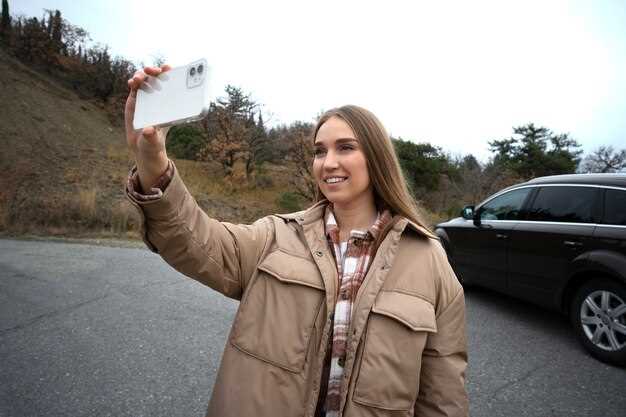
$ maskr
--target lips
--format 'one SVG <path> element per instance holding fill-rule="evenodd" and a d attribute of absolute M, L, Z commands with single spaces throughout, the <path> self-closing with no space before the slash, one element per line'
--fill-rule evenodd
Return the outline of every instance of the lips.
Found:
<path fill-rule="evenodd" d="M 344 182 L 349 178 L 347 177 L 328 177 L 323 180 L 325 184 L 331 185 L 335 184 L 339 184 Z"/>

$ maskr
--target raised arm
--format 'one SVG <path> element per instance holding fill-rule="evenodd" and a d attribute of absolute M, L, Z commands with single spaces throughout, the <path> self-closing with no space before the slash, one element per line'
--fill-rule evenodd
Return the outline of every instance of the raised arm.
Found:
<path fill-rule="evenodd" d="M 270 242 L 273 235 L 273 225 L 269 218 L 262 219 L 251 225 L 236 225 L 209 218 L 196 202 L 185 186 L 174 164 L 167 157 L 165 145 L 166 131 L 149 127 L 137 132 L 133 130 L 133 121 L 136 91 L 148 74 L 155 75 L 170 68 L 165 66 L 160 68 L 148 68 L 137 72 L 129 82 L 130 91 L 125 110 L 125 119 L 127 142 L 137 161 L 126 188 L 126 196 L 138 210 L 142 218 L 141 231 L 143 239 L 152 251 L 161 255 L 166 262 L 182 273 L 230 297 L 238 299 L 254 271 L 262 253 Z M 140 194 L 152 194 L 147 198 L 141 198 Z M 171 177 L 162 182 L 164 175 Z"/>

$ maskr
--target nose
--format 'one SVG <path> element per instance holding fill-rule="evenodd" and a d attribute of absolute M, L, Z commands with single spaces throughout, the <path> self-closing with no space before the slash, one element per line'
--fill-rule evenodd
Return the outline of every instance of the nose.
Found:
<path fill-rule="evenodd" d="M 339 167 L 337 158 L 335 154 L 335 153 L 331 150 L 326 153 L 326 155 L 324 159 L 323 166 L 324 170 L 329 171 L 330 171 L 334 170 Z"/>

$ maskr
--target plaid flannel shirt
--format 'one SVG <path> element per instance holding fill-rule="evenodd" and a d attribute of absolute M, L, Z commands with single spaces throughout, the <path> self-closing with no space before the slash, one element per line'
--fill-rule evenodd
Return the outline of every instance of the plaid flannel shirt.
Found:
<path fill-rule="evenodd" d="M 339 229 L 332 210 L 332 203 L 326 207 L 325 216 L 325 229 L 329 245 L 333 248 L 339 277 L 337 301 L 335 306 L 332 339 L 330 355 L 325 364 L 324 381 L 327 385 L 322 387 L 320 397 L 326 417 L 334 417 L 339 415 L 340 400 L 341 396 L 340 388 L 344 370 L 347 342 L 353 304 L 359 289 L 362 283 L 374 254 L 376 240 L 392 217 L 388 209 L 378 213 L 377 219 L 367 231 L 352 230 L 347 242 L 339 242 Z"/>

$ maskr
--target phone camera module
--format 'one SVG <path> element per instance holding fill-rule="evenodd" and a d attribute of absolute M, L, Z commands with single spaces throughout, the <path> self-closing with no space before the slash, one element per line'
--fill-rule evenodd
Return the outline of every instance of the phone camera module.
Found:
<path fill-rule="evenodd" d="M 192 76 L 193 77 L 196 73 L 196 68 L 194 67 L 192 67 L 189 72 L 190 76 Z"/>
<path fill-rule="evenodd" d="M 203 64 L 200 64 L 197 69 L 198 74 L 202 74 L 204 67 L 203 69 Z"/>

